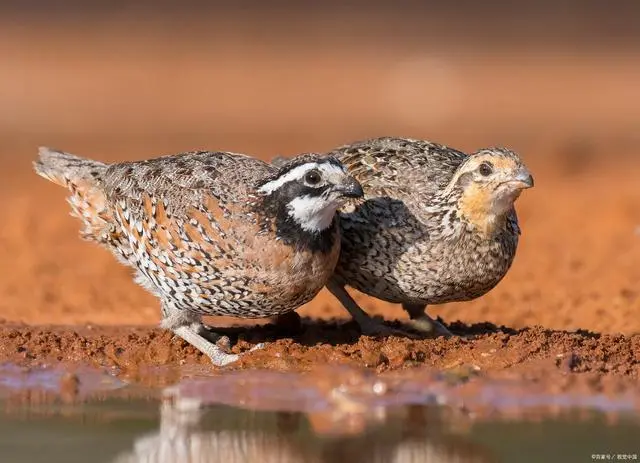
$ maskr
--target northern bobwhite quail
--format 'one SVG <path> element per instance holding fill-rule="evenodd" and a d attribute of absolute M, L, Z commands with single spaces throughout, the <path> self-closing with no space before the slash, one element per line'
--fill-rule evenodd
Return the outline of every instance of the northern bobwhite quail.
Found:
<path fill-rule="evenodd" d="M 411 324 L 421 331 L 450 335 L 446 328 L 425 313 L 426 305 L 470 300 L 483 295 L 497 285 L 510 268 L 516 252 L 520 231 L 514 205 L 522 190 L 533 186 L 533 178 L 518 156 L 506 148 L 483 149 L 471 155 L 436 143 L 411 139 L 382 137 L 339 147 L 328 154 L 339 159 L 365 189 L 365 201 L 359 206 L 339 210 L 342 245 L 341 255 L 334 274 L 326 287 L 341 301 L 366 334 L 390 332 L 367 315 L 347 293 L 345 284 L 381 300 L 401 304 L 412 320 Z M 280 157 L 274 164 L 284 163 Z"/>
<path fill-rule="evenodd" d="M 221 340 L 201 323 L 201 315 L 225 315 L 243 318 L 260 318 L 286 313 L 311 300 L 323 287 L 332 273 L 339 255 L 340 241 L 335 212 L 349 197 L 362 197 L 362 187 L 335 158 L 311 154 L 300 155 L 278 168 L 249 156 L 231 153 L 197 151 L 136 162 L 108 164 L 41 147 L 35 166 L 37 174 L 71 190 L 69 201 L 73 212 L 84 224 L 81 235 L 106 247 L 123 263 L 136 269 L 136 281 L 161 299 L 162 325 L 210 357 L 213 363 L 220 366 L 237 360 L 239 356 L 226 353 L 214 340 Z"/>

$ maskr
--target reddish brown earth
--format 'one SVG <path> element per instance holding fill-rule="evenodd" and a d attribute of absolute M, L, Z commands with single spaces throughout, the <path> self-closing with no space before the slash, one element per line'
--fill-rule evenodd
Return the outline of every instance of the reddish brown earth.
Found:
<path fill-rule="evenodd" d="M 550 385 L 572 385 L 572 375 L 587 376 L 594 390 L 634 386 L 640 376 L 640 333 L 638 279 L 640 275 L 640 238 L 636 231 L 640 222 L 640 190 L 635 182 L 640 169 L 632 164 L 619 169 L 597 158 L 585 172 L 564 173 L 563 158 L 541 164 L 540 157 L 532 157 L 533 170 L 538 173 L 536 186 L 518 201 L 523 231 L 521 247 L 512 271 L 494 291 L 477 301 L 433 308 L 459 337 L 448 340 L 362 337 L 332 296 L 323 294 L 299 312 L 304 316 L 302 327 L 274 326 L 250 327 L 257 322 L 243 322 L 246 328 L 228 329 L 240 341 L 233 350 L 242 351 L 255 342 L 267 341 L 266 349 L 248 354 L 234 368 L 265 367 L 280 370 L 307 370 L 326 363 L 362 366 L 381 372 L 426 366 L 446 370 L 469 368 L 494 376 L 508 376 L 546 382 Z M 118 371 L 140 379 L 144 376 L 134 373 L 148 366 L 196 364 L 209 367 L 207 359 L 181 340 L 152 326 L 158 322 L 158 303 L 132 282 L 128 270 L 116 264 L 108 253 L 78 239 L 75 220 L 67 216 L 62 192 L 33 176 L 21 165 L 19 187 L 5 189 L 4 216 L 13 218 L 2 227 L 2 272 L 0 309 L 5 320 L 0 327 L 0 360 L 30 365 L 66 362 L 118 367 Z M 392 319 L 405 318 L 399 308 L 358 296 L 368 311 Z M 212 319 L 211 324 L 228 325 L 235 321 Z"/>
<path fill-rule="evenodd" d="M 400 134 L 428 138 L 468 150 L 492 144 L 507 144 L 520 152 L 537 180 L 535 188 L 525 192 L 517 203 L 523 234 L 514 267 L 495 290 L 475 301 L 430 308 L 460 337 L 448 340 L 362 337 L 336 301 L 324 292 L 299 312 L 305 318 L 301 330 L 275 326 L 242 328 L 236 350 L 244 350 L 257 341 L 267 341 L 266 349 L 249 354 L 231 368 L 262 367 L 298 371 L 329 362 L 362 366 L 381 372 L 426 366 L 447 370 L 470 367 L 488 375 L 526 378 L 547 384 L 551 389 L 577 381 L 596 390 L 635 386 L 640 376 L 640 167 L 635 137 L 638 119 L 637 82 L 640 72 L 632 60 L 582 56 L 573 60 L 538 54 L 535 62 L 496 53 L 491 69 L 464 54 L 443 62 L 448 74 L 425 85 L 420 74 L 431 61 L 418 62 L 393 77 L 381 56 L 398 57 L 392 46 L 378 50 L 316 45 L 317 58 L 310 59 L 305 48 L 268 42 L 258 51 L 227 44 L 221 50 L 189 44 L 192 55 L 181 54 L 184 43 L 164 51 L 151 40 L 107 40 L 87 31 L 88 48 L 59 34 L 23 36 L 20 30 L 3 29 L 14 45 L 3 58 L 12 72 L 2 73 L 3 88 L 16 88 L 27 79 L 30 91 L 4 92 L 0 100 L 10 116 L 0 121 L 2 133 L 0 184 L 0 362 L 11 361 L 26 366 L 57 362 L 117 366 L 119 371 L 143 381 L 145 376 L 136 374 L 147 366 L 197 364 L 209 369 L 208 360 L 182 341 L 156 328 L 159 318 L 158 302 L 132 282 L 130 271 L 116 263 L 107 252 L 78 239 L 78 223 L 69 216 L 63 190 L 33 175 L 29 166 L 38 145 L 45 144 L 106 160 L 136 159 L 201 147 L 251 152 L 262 157 L 325 149 L 366 136 Z M 404 93 L 420 87 L 425 93 L 409 94 L 423 103 L 413 112 L 393 106 L 381 96 L 395 78 Z M 355 295 L 365 309 L 392 321 L 405 318 L 399 307 Z M 302 72 L 300 79 L 280 80 L 283 62 L 291 72 Z M 439 120 L 429 110 L 434 103 L 452 110 Z M 437 85 L 446 101 L 431 101 L 427 90 Z M 149 89 L 139 82 L 144 75 L 155 76 Z M 608 94 L 593 92 L 603 82 L 610 82 Z M 275 52 L 280 60 L 274 65 L 267 55 Z M 207 85 L 221 75 L 220 88 Z M 368 79 L 361 79 L 360 69 L 369 68 Z M 299 107 L 314 108 L 304 118 Z M 211 320 L 211 324 L 228 324 L 234 320 Z M 264 89 L 279 88 L 285 98 Z M 252 87 L 254 80 L 264 82 L 264 88 Z M 341 68 L 339 75 L 320 71 Z M 223 109 L 203 113 L 218 104 Z"/>

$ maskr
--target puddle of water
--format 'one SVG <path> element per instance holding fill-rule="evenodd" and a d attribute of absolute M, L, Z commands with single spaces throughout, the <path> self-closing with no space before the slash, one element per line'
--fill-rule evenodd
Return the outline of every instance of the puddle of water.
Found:
<path fill-rule="evenodd" d="M 0 397 L 5 396 L 13 391 L 19 390 L 36 389 L 44 391 L 59 392 L 66 379 L 71 373 L 68 369 L 57 366 L 45 367 L 23 367 L 13 364 L 5 363 L 0 365 Z M 83 395 L 98 391 L 105 391 L 116 390 L 126 386 L 124 382 L 105 371 L 101 371 L 84 366 L 79 366 L 71 371 L 74 376 L 83 378 L 78 384 L 78 394 Z"/>
<path fill-rule="evenodd" d="M 518 389 L 506 383 L 487 383 L 474 386 L 472 381 L 452 382 L 430 373 L 383 378 L 364 371 L 340 368 L 324 369 L 305 375 L 259 371 L 240 371 L 211 376 L 193 375 L 159 392 L 124 383 L 108 372 L 77 369 L 82 399 L 24 400 L 24 393 L 34 388 L 59 393 L 64 382 L 63 370 L 48 368 L 27 370 L 7 365 L 0 367 L 0 460 L 10 462 L 111 462 L 115 463 L 216 462 L 326 462 L 371 463 L 394 462 L 590 462 L 596 454 L 609 461 L 640 459 L 640 425 L 632 397 L 591 399 L 587 396 L 547 396 Z M 539 410 L 533 415 L 502 413 L 514 410 Z M 541 412 L 540 405 L 551 406 L 557 413 Z"/>
<path fill-rule="evenodd" d="M 166 402 L 118 399 L 61 407 L 39 407 L 20 414 L 0 414 L 0 445 L 2 461 L 19 463 L 26 462 L 111 462 L 115 463 L 232 462 L 350 462 L 511 462 L 592 462 L 592 454 L 625 454 L 638 456 L 640 428 L 637 422 L 623 420 L 612 423 L 597 415 L 582 419 L 568 417 L 530 422 L 485 421 L 468 423 L 451 423 L 441 409 L 425 406 L 406 406 L 394 408 L 382 421 L 353 432 L 325 434 L 316 432 L 317 422 L 300 412 L 265 412 L 218 405 L 188 410 Z"/>

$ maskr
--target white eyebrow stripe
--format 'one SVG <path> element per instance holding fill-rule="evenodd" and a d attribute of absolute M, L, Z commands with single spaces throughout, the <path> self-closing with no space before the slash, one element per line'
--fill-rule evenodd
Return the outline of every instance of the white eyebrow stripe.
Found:
<path fill-rule="evenodd" d="M 282 186 L 288 182 L 298 179 L 308 171 L 318 167 L 318 163 L 307 163 L 296 167 L 288 172 L 284 175 L 276 179 L 266 183 L 257 190 L 268 195 Z"/>
<path fill-rule="evenodd" d="M 276 179 L 266 183 L 259 188 L 257 191 L 269 195 L 274 191 L 281 187 L 288 182 L 302 178 L 309 170 L 318 169 L 328 174 L 332 172 L 340 173 L 344 175 L 344 170 L 339 167 L 329 163 L 325 163 L 309 162 L 296 167 L 280 177 Z"/>

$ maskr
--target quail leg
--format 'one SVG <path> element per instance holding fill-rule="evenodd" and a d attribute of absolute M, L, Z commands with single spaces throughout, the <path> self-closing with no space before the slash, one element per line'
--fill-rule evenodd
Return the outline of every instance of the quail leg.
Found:
<path fill-rule="evenodd" d="M 215 341 L 212 339 L 213 333 L 206 329 L 197 316 L 185 313 L 182 310 L 168 307 L 164 303 L 162 309 L 164 317 L 161 326 L 170 330 L 175 334 L 209 357 L 214 365 L 220 367 L 227 365 L 236 361 L 241 357 L 237 354 L 230 354 L 224 351 L 221 345 L 224 345 L 227 349 L 230 345 L 229 339 L 225 336 L 220 336 Z M 256 344 L 250 351 L 258 350 L 264 347 L 264 344 Z"/>
<path fill-rule="evenodd" d="M 359 307 L 355 300 L 351 297 L 343 286 L 331 280 L 326 286 L 329 291 L 333 294 L 348 311 L 360 328 L 362 334 L 371 336 L 380 335 L 396 335 L 406 337 L 416 337 L 410 333 L 404 331 L 391 328 L 376 320 L 371 317 Z"/>
<path fill-rule="evenodd" d="M 402 306 L 405 311 L 409 314 L 411 320 L 410 320 L 409 325 L 414 329 L 422 333 L 428 333 L 437 336 L 451 337 L 452 334 L 446 327 L 436 320 L 432 319 L 425 311 L 426 305 L 403 303 Z"/>
<path fill-rule="evenodd" d="M 213 364 L 220 367 L 236 361 L 239 359 L 239 355 L 235 354 L 229 354 L 224 352 L 221 347 L 208 341 L 205 337 L 198 333 L 199 329 L 193 325 L 189 325 L 185 326 L 181 326 L 173 329 L 174 333 L 205 354 L 210 358 Z"/>

